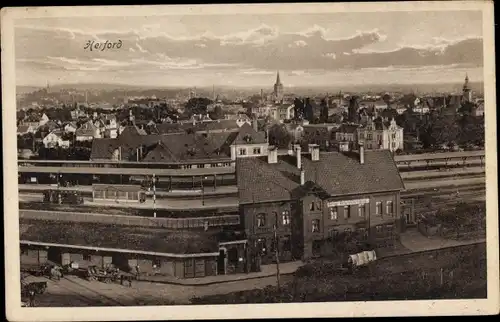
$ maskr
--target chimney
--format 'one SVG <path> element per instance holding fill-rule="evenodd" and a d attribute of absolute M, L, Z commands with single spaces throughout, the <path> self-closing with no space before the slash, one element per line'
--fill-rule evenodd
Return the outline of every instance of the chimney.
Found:
<path fill-rule="evenodd" d="M 364 151 L 364 144 L 363 142 L 359 142 L 359 152 L 360 164 L 364 164 L 364 156 L 365 158 Z"/>
<path fill-rule="evenodd" d="M 258 125 L 257 118 L 253 118 L 252 120 L 252 124 L 254 131 L 258 132 Z"/>
<path fill-rule="evenodd" d="M 277 148 L 274 146 L 269 146 L 268 151 L 268 163 L 271 164 L 276 164 L 277 162 Z"/>
<path fill-rule="evenodd" d="M 305 171 L 302 169 L 301 168 L 300 175 L 300 184 L 303 185 L 305 184 Z"/>
<path fill-rule="evenodd" d="M 301 157 L 301 146 L 297 144 L 294 148 L 296 155 L 297 164 L 297 168 L 300 169 L 302 168 Z"/>

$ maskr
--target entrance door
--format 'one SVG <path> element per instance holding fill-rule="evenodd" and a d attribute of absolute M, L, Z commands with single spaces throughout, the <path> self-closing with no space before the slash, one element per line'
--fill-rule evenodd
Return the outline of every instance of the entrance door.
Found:
<path fill-rule="evenodd" d="M 67 265 L 69 265 L 71 261 L 70 256 L 70 254 L 68 253 L 63 253 L 61 257 L 61 262 L 62 266 Z"/>
<path fill-rule="evenodd" d="M 218 275 L 224 275 L 225 273 L 226 256 L 226 252 L 224 249 L 220 249 L 217 264 L 217 271 Z"/>

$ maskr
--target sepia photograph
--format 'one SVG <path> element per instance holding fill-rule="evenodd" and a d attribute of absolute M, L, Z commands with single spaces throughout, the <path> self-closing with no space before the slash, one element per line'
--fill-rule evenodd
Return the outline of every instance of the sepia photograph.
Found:
<path fill-rule="evenodd" d="M 499 309 L 496 115 L 493 1 L 297 4 L 11 8 L 2 8 L 2 117 L 4 156 L 4 205 L 7 307 L 11 320 L 64 321 L 72 320 L 259 317 L 371 316 L 497 314 Z"/>

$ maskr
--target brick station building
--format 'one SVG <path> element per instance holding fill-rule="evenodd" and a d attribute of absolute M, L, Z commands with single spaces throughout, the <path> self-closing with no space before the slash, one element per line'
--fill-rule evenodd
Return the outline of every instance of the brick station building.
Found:
<path fill-rule="evenodd" d="M 357 151 L 339 152 L 320 152 L 318 145 L 310 144 L 306 153 L 297 145 L 288 155 L 278 156 L 276 149 L 270 148 L 267 158 L 251 158 L 237 160 L 237 176 L 240 204 L 241 220 L 250 243 L 262 256 L 262 263 L 273 262 L 277 246 L 282 261 L 293 259 L 305 259 L 335 253 L 351 241 L 370 244 L 373 248 L 386 246 L 398 237 L 400 213 L 400 191 L 404 189 L 404 185 L 390 151 L 383 150 L 373 151 L 365 151 L 362 145 Z M 274 239 L 274 226 L 278 239 Z"/>

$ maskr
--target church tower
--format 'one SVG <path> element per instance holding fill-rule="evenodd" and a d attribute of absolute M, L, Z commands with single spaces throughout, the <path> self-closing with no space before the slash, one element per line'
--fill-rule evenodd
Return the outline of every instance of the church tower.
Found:
<path fill-rule="evenodd" d="M 463 99 L 467 102 L 472 102 L 472 91 L 469 86 L 469 79 L 467 74 L 466 73 L 465 81 L 463 87 Z"/>
<path fill-rule="evenodd" d="M 283 85 L 280 80 L 279 70 L 277 73 L 276 83 L 274 85 L 274 97 L 276 101 L 282 101 L 283 97 Z"/>

